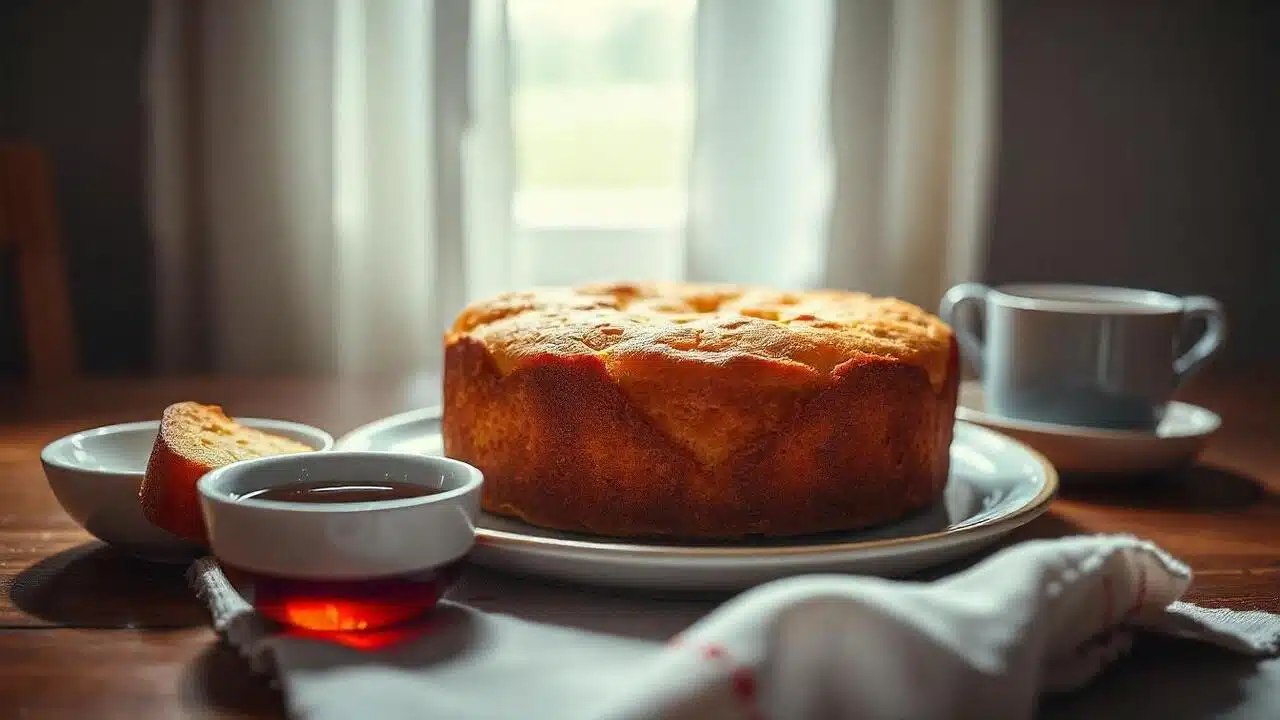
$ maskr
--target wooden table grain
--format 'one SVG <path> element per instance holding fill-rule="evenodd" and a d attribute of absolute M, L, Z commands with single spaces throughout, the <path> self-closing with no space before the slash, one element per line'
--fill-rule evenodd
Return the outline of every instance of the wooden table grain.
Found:
<path fill-rule="evenodd" d="M 209 630 L 205 612 L 186 589 L 180 568 L 148 565 L 125 558 L 91 539 L 63 513 L 45 483 L 38 456 L 44 444 L 64 434 L 102 424 L 157 417 L 167 403 L 189 399 L 223 404 L 232 414 L 279 417 L 315 424 L 337 435 L 387 414 L 434 404 L 439 398 L 439 378 L 426 374 L 409 378 L 357 380 L 212 378 L 160 380 L 86 380 L 50 389 L 0 384 L 0 717 L 278 717 L 283 711 L 280 697 Z M 1048 513 L 1019 531 L 1007 542 L 1085 532 L 1129 532 L 1152 540 L 1189 563 L 1197 576 L 1189 599 L 1205 605 L 1280 612 L 1280 431 L 1280 374 L 1261 372 L 1203 378 L 1187 388 L 1182 397 L 1221 413 L 1225 425 L 1193 469 L 1117 485 L 1077 487 L 1069 479 Z M 659 598 L 543 585 L 474 571 L 459 590 L 474 604 L 539 619 L 643 637 L 662 637 L 677 631 L 722 598 Z"/>

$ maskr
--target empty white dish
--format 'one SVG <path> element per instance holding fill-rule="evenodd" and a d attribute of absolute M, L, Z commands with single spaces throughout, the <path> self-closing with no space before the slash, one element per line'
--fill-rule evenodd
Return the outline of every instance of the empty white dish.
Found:
<path fill-rule="evenodd" d="M 957 418 L 993 429 L 1017 439 L 1040 452 L 1062 473 L 1083 474 L 1108 477 L 1145 474 L 1178 468 L 1192 462 L 1219 428 L 1221 421 L 1218 415 L 1204 408 L 1181 402 L 1170 402 L 1160 425 L 1153 431 L 1115 430 L 1011 419 L 985 412 L 981 386 L 976 382 L 967 382 L 961 387 Z"/>
<path fill-rule="evenodd" d="M 138 495 L 145 470 L 160 424 L 154 420 L 104 426 L 67 435 L 49 444 L 42 450 L 41 459 L 49 485 L 64 511 L 86 530 L 99 539 L 123 551 L 148 560 L 160 562 L 185 562 L 203 551 L 199 545 L 173 535 L 151 524 L 142 513 Z M 333 438 L 325 431 L 303 424 L 273 419 L 239 418 L 238 423 L 293 439 L 319 450 L 327 450 L 333 447 Z"/>

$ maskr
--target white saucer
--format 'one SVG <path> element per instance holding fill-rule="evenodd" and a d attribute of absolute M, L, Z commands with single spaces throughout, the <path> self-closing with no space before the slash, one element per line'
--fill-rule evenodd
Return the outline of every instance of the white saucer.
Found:
<path fill-rule="evenodd" d="M 1104 475 L 1137 475 L 1178 468 L 1192 462 L 1221 424 L 1219 416 L 1204 408 L 1181 402 L 1171 402 L 1159 427 L 1151 432 L 1103 429 L 1012 419 L 985 413 L 981 385 L 971 381 L 961 386 L 957 418 L 993 429 L 1017 439 L 1037 450 L 1050 460 L 1059 472 Z"/>
<path fill-rule="evenodd" d="M 479 564 L 513 572 L 581 583 L 660 589 L 695 590 L 737 590 L 788 575 L 829 572 L 900 576 L 969 554 L 1042 514 L 1058 489 L 1055 469 L 1039 454 L 1016 441 L 968 423 L 959 422 L 951 449 L 951 473 L 944 499 L 931 508 L 895 524 L 855 533 L 838 533 L 774 542 L 680 545 L 580 535 L 541 529 L 518 521 L 482 513 L 472 559 Z M 354 430 L 339 440 L 337 449 L 442 453 L 438 408 L 395 415 Z"/>

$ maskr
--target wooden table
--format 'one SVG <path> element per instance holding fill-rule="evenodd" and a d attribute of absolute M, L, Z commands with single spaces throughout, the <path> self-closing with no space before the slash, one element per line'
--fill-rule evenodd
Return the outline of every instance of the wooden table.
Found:
<path fill-rule="evenodd" d="M 403 380 L 359 381 L 208 379 L 153 381 L 102 380 L 43 390 L 0 385 L 0 716 L 123 718 L 184 715 L 203 717 L 270 717 L 282 714 L 281 699 L 208 629 L 205 611 L 188 593 L 179 569 L 150 566 L 123 558 L 93 540 L 62 513 L 46 484 L 37 458 L 42 445 L 64 434 L 101 424 L 156 417 L 167 403 L 185 399 L 222 403 L 234 414 L 283 417 L 317 425 L 339 434 L 384 415 L 436 402 L 439 379 L 427 375 Z M 1012 540 L 1085 532 L 1131 532 L 1155 541 L 1191 564 L 1197 575 L 1190 599 L 1205 605 L 1280 611 L 1280 432 L 1280 374 L 1240 374 L 1195 382 L 1183 395 L 1222 414 L 1225 425 L 1195 469 L 1126 487 L 1065 491 L 1047 514 L 1018 532 Z M 465 602 L 539 619 L 657 639 L 675 633 L 721 598 L 656 598 L 548 586 L 474 571 L 458 591 Z"/>

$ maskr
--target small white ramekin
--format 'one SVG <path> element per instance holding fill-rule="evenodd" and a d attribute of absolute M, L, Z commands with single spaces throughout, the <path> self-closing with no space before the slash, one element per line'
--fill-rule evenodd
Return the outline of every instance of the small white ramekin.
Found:
<path fill-rule="evenodd" d="M 237 462 L 206 474 L 197 485 L 212 551 L 220 561 L 237 569 L 281 577 L 318 580 L 355 580 L 411 574 L 448 565 L 466 555 L 474 544 L 483 477 L 477 468 L 457 460 L 409 453 L 334 451 L 325 453 L 286 455 Z M 362 484 L 389 480 L 422 484 L 437 492 L 413 498 L 353 503 L 293 503 L 239 497 L 252 491 L 304 482 L 328 480 Z"/>

